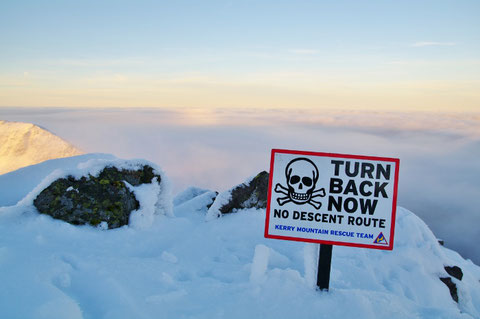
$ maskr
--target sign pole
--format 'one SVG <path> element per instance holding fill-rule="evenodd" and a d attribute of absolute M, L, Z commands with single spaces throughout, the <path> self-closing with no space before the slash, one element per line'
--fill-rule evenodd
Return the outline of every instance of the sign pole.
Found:
<path fill-rule="evenodd" d="M 318 262 L 317 281 L 317 285 L 320 290 L 329 290 L 329 283 L 330 279 L 331 265 L 332 251 L 333 245 L 323 244 L 319 244 L 319 258 Z"/>

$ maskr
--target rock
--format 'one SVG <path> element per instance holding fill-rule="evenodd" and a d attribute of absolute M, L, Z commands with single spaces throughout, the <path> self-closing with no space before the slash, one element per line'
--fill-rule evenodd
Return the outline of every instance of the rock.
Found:
<path fill-rule="evenodd" d="M 463 273 L 461 268 L 457 266 L 453 266 L 453 267 L 450 266 L 446 266 L 444 267 L 447 273 L 451 276 L 459 280 L 462 280 L 463 276 Z"/>
<path fill-rule="evenodd" d="M 266 208 L 269 175 L 266 171 L 262 171 L 249 182 L 241 184 L 235 187 L 231 191 L 231 200 L 218 209 L 223 214 L 229 213 L 236 209 L 253 208 Z"/>
<path fill-rule="evenodd" d="M 263 171 L 250 180 L 234 187 L 230 190 L 217 196 L 212 206 L 209 210 L 207 215 L 207 219 L 219 217 L 222 214 L 226 214 L 231 213 L 239 209 L 254 208 L 260 208 L 258 209 L 266 208 L 268 188 L 269 174 L 265 171 Z"/>
<path fill-rule="evenodd" d="M 458 303 L 458 296 L 456 284 L 453 282 L 451 277 L 442 277 L 444 278 L 440 278 L 440 279 L 449 289 L 451 296 L 454 301 Z M 456 266 L 445 266 L 444 268 L 449 275 L 459 280 L 462 280 L 463 276 L 463 272 L 460 267 Z"/>
<path fill-rule="evenodd" d="M 127 186 L 125 182 L 133 186 L 151 183 L 154 178 L 160 185 L 161 177 L 155 174 L 152 166 L 144 165 L 139 170 L 125 169 L 120 170 L 115 167 L 104 167 L 97 176 L 88 175 L 77 179 L 71 176 L 56 180 L 41 192 L 34 200 L 34 205 L 40 213 L 49 215 L 75 225 L 89 224 L 96 227 L 102 222 L 106 222 L 109 229 L 121 227 L 128 224 L 130 213 L 139 208 L 139 203 L 134 194 Z"/>
<path fill-rule="evenodd" d="M 449 289 L 451 296 L 454 301 L 458 303 L 458 299 L 457 288 L 455 284 L 456 283 L 453 283 L 451 278 L 449 277 L 441 277 L 440 279 Z"/>

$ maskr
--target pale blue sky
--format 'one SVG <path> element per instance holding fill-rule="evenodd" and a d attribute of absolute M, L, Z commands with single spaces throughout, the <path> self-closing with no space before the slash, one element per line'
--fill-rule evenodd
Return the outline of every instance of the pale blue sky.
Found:
<path fill-rule="evenodd" d="M 355 1 L 3 1 L 0 6 L 0 106 L 149 106 L 320 107 L 349 107 L 437 110 L 461 109 L 470 111 L 478 109 L 480 84 L 480 1 Z"/>

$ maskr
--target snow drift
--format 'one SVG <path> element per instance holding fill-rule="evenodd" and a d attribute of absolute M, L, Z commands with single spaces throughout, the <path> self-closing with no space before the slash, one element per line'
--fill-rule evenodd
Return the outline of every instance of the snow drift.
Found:
<path fill-rule="evenodd" d="M 0 175 L 12 171 L 19 168 L 35 164 L 50 159 L 68 157 L 83 154 L 76 147 L 50 132 L 31 123 L 0 121 Z"/>
<path fill-rule="evenodd" d="M 398 207 L 394 251 L 385 251 L 335 246 L 333 252 L 330 292 L 319 292 L 314 289 L 318 245 L 268 239 L 263 238 L 265 209 L 247 209 L 206 222 L 207 205 L 212 203 L 213 192 L 191 188 L 173 198 L 165 197 L 160 199 L 147 195 L 141 202 L 144 209 L 153 210 L 158 203 L 167 207 L 174 202 L 174 214 L 156 214 L 140 227 L 127 226 L 106 231 L 89 226 L 74 226 L 38 213 L 32 205 L 34 195 L 53 173 L 47 175 L 15 205 L 0 207 L 0 317 L 7 318 L 343 318 L 480 318 L 480 268 L 453 251 L 441 246 L 426 224 L 410 211 Z M 447 287 L 439 278 L 448 276 L 444 266 L 459 266 L 464 274 L 462 280 L 451 278 L 458 290 L 459 302 L 453 301 Z M 80 165 L 77 157 L 63 160 L 63 172 L 94 168 L 99 159 Z M 30 169 L 41 170 L 46 167 L 40 164 Z M 2 193 L 10 190 L 2 186 Z"/>

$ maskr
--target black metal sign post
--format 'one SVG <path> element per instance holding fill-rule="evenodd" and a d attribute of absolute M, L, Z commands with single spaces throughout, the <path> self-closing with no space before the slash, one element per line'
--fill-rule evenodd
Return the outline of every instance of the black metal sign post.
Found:
<path fill-rule="evenodd" d="M 320 244 L 319 251 L 318 269 L 317 274 L 317 283 L 318 289 L 323 290 L 327 290 L 328 292 L 330 279 L 331 265 L 332 251 L 333 245 L 324 244 Z"/>

